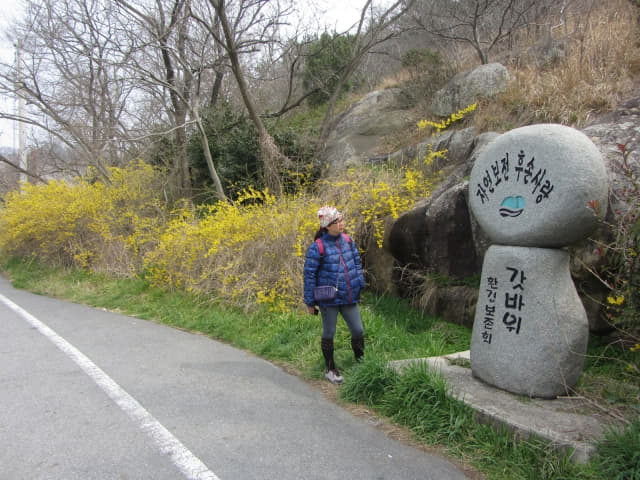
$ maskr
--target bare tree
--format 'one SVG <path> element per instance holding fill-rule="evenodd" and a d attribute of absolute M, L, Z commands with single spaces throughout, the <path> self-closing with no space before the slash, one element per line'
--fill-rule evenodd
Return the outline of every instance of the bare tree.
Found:
<path fill-rule="evenodd" d="M 214 165 L 200 112 L 201 107 L 216 105 L 225 71 L 233 74 L 244 106 L 258 133 L 265 185 L 276 194 L 282 193 L 281 171 L 289 162 L 265 127 L 256 100 L 254 78 L 261 61 L 265 66 L 274 58 L 284 58 L 284 44 L 301 46 L 296 41 L 282 42 L 280 36 L 291 31 L 286 23 L 287 15 L 292 12 L 290 0 L 150 0 L 146 2 L 127 0 L 27 0 L 29 9 L 26 23 L 17 30 L 15 38 L 22 39 L 22 60 L 16 64 L 0 65 L 0 94 L 20 96 L 27 105 L 24 114 L 0 110 L 0 116 L 40 128 L 63 143 L 75 158 L 84 158 L 107 179 L 109 166 L 121 162 L 124 149 L 137 143 L 141 144 L 153 135 L 173 134 L 178 153 L 172 161 L 172 181 L 179 196 L 189 196 L 191 188 L 187 145 L 188 133 L 198 130 L 207 164 L 219 198 L 226 198 Z M 369 0 L 362 10 L 348 64 L 340 73 L 340 80 L 330 99 L 323 135 L 328 131 L 328 123 L 343 85 L 374 46 L 398 34 L 391 26 L 417 0 L 397 1 L 379 14 L 373 11 L 373 1 Z M 299 105 L 310 92 L 304 92 L 295 83 L 303 58 L 294 55 L 280 65 L 290 65 L 288 89 L 282 89 L 284 104 L 276 114 L 281 114 Z"/>
<path fill-rule="evenodd" d="M 0 153 L 0 162 L 10 166 L 16 171 L 27 176 L 35 179 L 41 182 L 45 183 L 44 179 L 35 173 L 23 168 L 18 162 L 13 161 L 9 159 L 5 156 Z"/>
<path fill-rule="evenodd" d="M 248 53 L 258 53 L 261 48 L 276 41 L 278 30 L 282 25 L 283 20 L 288 13 L 287 9 L 281 9 L 278 0 L 241 0 L 227 2 L 223 0 L 207 0 L 212 10 L 194 13 L 194 17 L 203 25 L 207 27 L 216 42 L 224 48 L 246 110 L 258 133 L 261 158 L 265 185 L 276 195 L 280 195 L 283 190 L 282 180 L 280 174 L 281 168 L 289 164 L 289 159 L 283 154 L 266 128 L 258 111 L 250 90 L 241 56 Z"/>
<path fill-rule="evenodd" d="M 58 2 L 43 0 L 29 0 L 27 21 L 14 32 L 20 44 L 20 62 L 0 65 L 0 94 L 19 96 L 27 106 L 23 112 L 0 111 L 0 117 L 18 121 L 37 128 L 69 147 L 69 158 L 83 158 L 105 178 L 109 176 L 107 166 L 117 164 L 125 148 L 144 141 L 155 131 L 157 135 L 173 134 L 178 153 L 173 160 L 170 179 L 177 196 L 189 198 L 191 194 L 191 181 L 187 151 L 188 122 L 193 122 L 203 131 L 198 112 L 203 91 L 202 81 L 213 67 L 206 30 L 200 28 L 195 35 L 190 29 L 196 26 L 189 15 L 191 0 L 155 0 L 144 11 L 124 0 L 62 0 Z M 205 135 L 203 135 L 203 147 L 218 197 L 226 198 L 213 164 Z M 221 78 L 218 71 L 214 87 L 219 89 Z M 208 92 L 207 102 L 213 101 L 217 94 Z M 158 133 L 158 125 L 167 124 L 168 119 L 169 126 Z M 161 114 L 166 107 L 167 116 Z"/>
<path fill-rule="evenodd" d="M 201 83 L 204 72 L 212 69 L 217 59 L 207 47 L 206 31 L 193 31 L 198 27 L 191 19 L 191 0 L 157 0 L 146 7 L 140 7 L 126 0 L 114 0 L 135 18 L 135 28 L 131 29 L 131 41 L 137 45 L 135 54 L 127 68 L 147 91 L 161 99 L 168 95 L 168 112 L 171 119 L 171 131 L 174 136 L 177 154 L 172 165 L 174 184 L 179 196 L 185 198 L 191 198 L 191 179 L 187 146 L 189 122 L 194 122 L 201 134 L 202 146 L 210 176 L 213 181 L 218 198 L 225 200 L 226 196 L 212 158 L 208 142 L 200 116 L 202 86 Z M 219 69 L 210 100 L 214 101 L 223 79 Z M 205 60 L 208 56 L 213 59 Z"/>
<path fill-rule="evenodd" d="M 107 8 L 99 0 L 63 0 L 55 2 L 29 0 L 26 4 L 26 21 L 16 26 L 13 34 L 19 54 L 14 64 L 0 64 L 0 94 L 21 98 L 26 106 L 21 112 L 0 111 L 0 117 L 32 126 L 45 132 L 75 151 L 80 151 L 86 163 L 93 165 L 104 178 L 109 178 L 107 166 L 118 163 L 118 152 L 112 139 L 121 135 L 127 130 L 128 113 L 126 106 L 133 89 L 124 79 L 122 65 L 126 62 L 129 52 L 118 47 L 119 32 Z"/>
<path fill-rule="evenodd" d="M 298 40 L 301 36 L 299 32 L 295 32 L 276 56 L 266 58 L 262 63 L 263 68 L 267 73 L 261 80 L 261 89 L 266 90 L 267 104 L 261 116 L 265 118 L 275 118 L 283 116 L 288 112 L 299 107 L 310 97 L 320 91 L 320 87 L 304 89 L 301 80 L 306 59 L 309 57 L 308 46 L 313 42 L 309 39 Z"/>
<path fill-rule="evenodd" d="M 467 44 L 475 50 L 482 64 L 488 63 L 490 55 L 495 47 L 512 36 L 517 30 L 533 21 L 533 14 L 540 9 L 541 5 L 555 3 L 548 0 L 436 0 L 422 3 L 416 9 L 413 19 L 417 26 L 436 38 L 451 42 Z"/>

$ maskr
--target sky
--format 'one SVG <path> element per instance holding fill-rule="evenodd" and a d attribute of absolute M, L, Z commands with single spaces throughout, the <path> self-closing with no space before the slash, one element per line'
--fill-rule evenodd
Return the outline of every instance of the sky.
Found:
<path fill-rule="evenodd" d="M 346 30 L 358 21 L 361 10 L 366 0 L 302 0 L 297 6 L 306 5 L 313 6 L 318 10 L 324 12 L 320 19 L 321 26 L 340 32 Z M 21 10 L 22 0 L 0 0 L 0 32 L 4 32 L 14 18 L 20 14 Z M 5 121 L 0 119 L 0 148 L 5 147 L 17 148 L 18 144 L 17 126 L 12 122 Z M 12 45 L 0 35 L 0 60 L 5 62 L 13 61 L 15 53 Z M 4 109 L 16 107 L 14 99 L 0 98 L 0 107 Z M 376 0 L 373 4 L 381 4 L 388 3 L 388 0 Z M 307 10 L 302 7 L 302 11 Z M 313 14 L 308 16 L 313 18 Z"/>
<path fill-rule="evenodd" d="M 365 0 L 308 0 L 303 3 L 314 4 L 321 11 L 326 12 L 321 21 L 327 26 L 339 32 L 343 31 L 352 26 L 355 22 L 359 20 L 361 10 L 365 3 Z M 373 3 L 385 3 L 377 1 Z"/>

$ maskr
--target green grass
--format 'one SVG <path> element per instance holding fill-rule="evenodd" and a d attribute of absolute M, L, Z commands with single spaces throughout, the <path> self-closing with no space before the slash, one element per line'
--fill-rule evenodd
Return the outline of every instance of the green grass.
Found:
<path fill-rule="evenodd" d="M 518 439 L 508 431 L 478 422 L 474 410 L 451 396 L 448 385 L 442 376 L 432 371 L 423 362 L 407 368 L 401 376 L 378 358 L 368 359 L 347 376 L 341 390 L 341 396 L 345 401 L 363 403 L 411 430 L 418 441 L 444 448 L 449 455 L 463 460 L 491 479 L 529 479 L 533 480 L 588 479 L 602 479 L 595 465 L 576 465 L 569 460 L 568 453 L 560 453 L 547 442 L 536 438 Z M 637 441 L 631 445 L 639 446 Z"/>
<path fill-rule="evenodd" d="M 611 344 L 607 338 L 593 336 L 590 340 L 583 374 L 577 386 L 578 393 L 592 399 L 609 410 L 614 411 L 620 416 L 631 418 L 640 416 L 640 379 L 635 369 L 629 366 L 633 365 L 640 366 L 640 352 L 634 352 L 617 344 Z"/>
<path fill-rule="evenodd" d="M 576 465 L 546 442 L 538 439 L 516 439 L 511 433 L 479 422 L 469 407 L 451 397 L 445 380 L 421 364 L 409 368 L 401 375 L 387 366 L 390 360 L 435 356 L 469 349 L 471 330 L 421 315 L 399 298 L 366 294 L 361 305 L 367 343 L 365 361 L 354 365 L 347 327 L 341 323 L 335 341 L 337 362 L 345 376 L 345 382 L 339 389 L 341 401 L 366 405 L 379 415 L 410 431 L 416 441 L 442 448 L 450 455 L 474 467 L 488 479 L 504 480 L 521 479 L 581 479 L 588 480 L 611 479 L 640 480 L 640 421 L 635 421 L 624 431 L 611 431 L 599 446 L 599 454 L 588 465 Z M 219 304 L 213 300 L 180 292 L 170 292 L 152 287 L 142 278 L 115 278 L 79 271 L 45 267 L 34 262 L 12 260 L 4 263 L 3 268 L 17 288 L 104 308 L 211 336 L 285 366 L 307 379 L 322 379 L 323 362 L 319 347 L 321 327 L 319 318 L 300 311 L 278 314 L 261 311 L 248 313 Z M 624 367 L 638 357 L 614 349 L 595 338 L 591 343 L 583 377 L 579 385 L 580 393 L 595 392 L 613 407 L 638 416 L 638 386 L 629 380 Z"/>
<path fill-rule="evenodd" d="M 640 480 L 640 448 L 638 448 L 640 441 L 640 418 L 636 418 L 625 431 L 611 430 L 606 433 L 605 438 L 599 449 L 599 453 L 594 462 L 601 470 L 604 478 L 615 479 L 636 480 Z"/>

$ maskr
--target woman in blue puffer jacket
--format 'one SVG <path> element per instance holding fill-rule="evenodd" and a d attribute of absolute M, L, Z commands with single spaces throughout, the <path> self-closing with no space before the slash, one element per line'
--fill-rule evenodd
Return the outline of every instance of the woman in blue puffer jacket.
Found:
<path fill-rule="evenodd" d="M 304 301 L 310 314 L 318 314 L 317 305 L 322 317 L 323 329 L 321 341 L 321 348 L 326 364 L 325 376 L 330 382 L 338 384 L 344 381 L 334 362 L 334 348 L 333 341 L 336 331 L 338 312 L 342 315 L 351 333 L 351 344 L 357 362 L 364 355 L 364 330 L 358 306 L 361 290 L 366 286 L 362 268 L 360 254 L 352 239 L 344 233 L 344 221 L 342 215 L 335 207 L 326 206 L 319 209 L 320 228 L 306 254 L 304 269 Z M 327 300 L 315 300 L 314 295 L 315 286 L 335 286 L 337 291 L 334 299 Z"/>

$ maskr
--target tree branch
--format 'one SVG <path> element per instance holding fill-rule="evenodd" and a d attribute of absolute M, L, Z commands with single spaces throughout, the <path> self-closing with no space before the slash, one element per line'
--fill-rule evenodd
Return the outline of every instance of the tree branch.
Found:
<path fill-rule="evenodd" d="M 36 179 L 43 183 L 47 183 L 47 180 L 43 179 L 43 178 L 24 169 L 22 167 L 6 158 L 4 155 L 0 154 L 0 162 L 5 163 L 13 168 L 19 172 L 27 175 L 32 178 Z"/>

